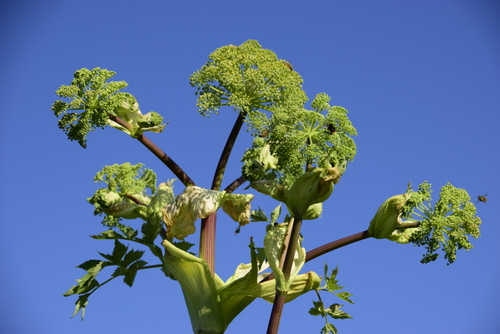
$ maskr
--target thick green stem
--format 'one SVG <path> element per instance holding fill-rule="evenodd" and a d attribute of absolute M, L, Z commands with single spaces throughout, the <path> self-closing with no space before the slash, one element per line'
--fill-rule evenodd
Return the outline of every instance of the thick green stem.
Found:
<path fill-rule="evenodd" d="M 216 212 L 201 221 L 200 243 L 199 256 L 204 260 L 205 260 L 212 274 L 215 272 L 215 250 L 216 220 Z M 243 124 L 246 113 L 240 113 L 237 118 L 228 138 L 222 152 L 217 166 L 215 171 L 211 189 L 214 190 L 219 190 L 221 185 L 222 181 L 229 157 L 239 132 Z"/>
<path fill-rule="evenodd" d="M 283 244 L 283 250 L 286 254 L 283 265 L 282 270 L 286 281 L 290 280 L 290 276 L 296 251 L 300 244 L 299 240 L 302 221 L 301 217 L 295 216 L 290 223 L 291 232 L 289 230 L 290 236 L 288 240 L 288 236 Z M 286 297 L 286 292 L 277 290 L 276 293 L 270 318 L 266 334 L 277 334 L 281 318 Z"/>

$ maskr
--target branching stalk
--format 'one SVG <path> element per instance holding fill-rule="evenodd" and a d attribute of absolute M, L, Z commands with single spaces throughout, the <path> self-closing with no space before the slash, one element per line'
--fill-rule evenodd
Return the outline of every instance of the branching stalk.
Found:
<path fill-rule="evenodd" d="M 286 236 L 283 246 L 283 252 L 286 253 L 282 269 L 286 281 L 290 280 L 290 275 L 292 268 L 296 250 L 300 246 L 299 241 L 302 222 L 301 217 L 295 216 L 289 226 L 291 230 L 289 240 Z M 280 322 L 286 297 L 286 292 L 277 289 L 266 334 L 277 334 L 278 332 Z"/>
<path fill-rule="evenodd" d="M 179 179 L 185 186 L 195 185 L 194 181 L 185 173 L 183 169 L 179 166 L 164 152 L 150 140 L 144 135 L 139 135 L 137 139 L 145 146 L 167 166 Z M 109 115 L 109 118 L 124 127 L 130 130 L 132 129 L 131 125 L 124 121 L 120 118 L 114 115 Z"/>
<path fill-rule="evenodd" d="M 224 189 L 227 193 L 231 193 L 233 192 L 240 186 L 247 181 L 243 176 L 241 176 L 235 180 Z"/>
<path fill-rule="evenodd" d="M 201 221 L 200 244 L 199 256 L 206 262 L 212 274 L 215 272 L 215 238 L 217 217 L 216 212 Z M 220 188 L 229 157 L 239 132 L 243 124 L 245 118 L 246 112 L 240 113 L 239 114 L 231 131 L 222 152 L 217 166 L 215 171 L 211 189 L 214 190 L 219 190 Z"/>
<path fill-rule="evenodd" d="M 366 230 L 334 241 L 318 247 L 306 253 L 306 263 L 316 258 L 334 250 L 338 249 L 353 243 L 366 239 L 370 237 L 368 230 Z M 409 228 L 418 227 L 421 223 L 415 222 L 413 223 L 407 223 L 403 224 L 402 228 Z M 271 273 L 259 282 L 260 283 L 274 279 L 274 274 Z"/>

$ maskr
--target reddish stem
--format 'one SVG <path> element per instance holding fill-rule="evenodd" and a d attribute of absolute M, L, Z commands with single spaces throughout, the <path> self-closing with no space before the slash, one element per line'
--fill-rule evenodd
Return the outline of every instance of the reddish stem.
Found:
<path fill-rule="evenodd" d="M 145 146 L 167 166 L 179 179 L 185 186 L 195 185 L 194 181 L 186 174 L 180 166 L 179 166 L 164 152 L 150 140 L 146 136 L 142 134 L 137 137 L 138 141 L 139 141 Z M 127 129 L 132 130 L 132 126 L 120 118 L 114 115 L 108 114 L 109 118 L 120 125 Z"/>

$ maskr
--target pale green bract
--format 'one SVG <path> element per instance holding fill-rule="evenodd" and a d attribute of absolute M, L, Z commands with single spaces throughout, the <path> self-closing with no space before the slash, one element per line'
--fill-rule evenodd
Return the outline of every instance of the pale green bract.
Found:
<path fill-rule="evenodd" d="M 250 223 L 250 202 L 253 198 L 252 194 L 245 195 L 231 194 L 224 191 L 219 191 L 211 190 L 195 186 L 190 186 L 185 188 L 184 192 L 177 196 L 174 201 L 163 208 L 163 219 L 167 228 L 167 237 L 172 238 L 182 239 L 195 232 L 194 224 L 200 218 L 205 218 L 215 212 L 222 206 L 223 210 L 234 220 L 240 223 L 240 226 Z"/>
<path fill-rule="evenodd" d="M 298 246 L 295 252 L 291 270 L 288 280 L 285 276 L 280 267 L 283 251 L 284 253 L 283 245 L 288 228 L 287 224 L 278 224 L 269 227 L 264 240 L 264 248 L 267 260 L 267 261 L 275 276 L 276 283 L 276 287 L 280 292 L 289 292 L 291 285 L 304 265 L 306 256 L 305 248 Z M 293 219 L 287 223 L 289 224 L 293 224 Z"/>
<path fill-rule="evenodd" d="M 402 225 L 403 221 L 401 220 L 402 210 L 403 206 L 410 197 L 410 193 L 393 196 L 386 200 L 379 208 L 370 223 L 368 231 L 370 236 L 379 239 L 387 238 L 391 237 L 396 229 Z"/>
<path fill-rule="evenodd" d="M 250 185 L 253 189 L 270 196 L 275 199 L 286 204 L 289 211 L 294 215 L 303 219 L 314 219 L 320 216 L 322 209 L 322 205 L 318 205 L 327 200 L 333 192 L 334 185 L 340 179 L 341 173 L 338 168 L 315 168 L 310 171 L 304 173 L 289 187 L 283 185 L 277 182 L 269 180 L 261 180 L 252 182 Z"/>
<path fill-rule="evenodd" d="M 136 138 L 144 132 L 147 131 L 158 133 L 162 132 L 166 124 L 160 124 L 163 122 L 163 118 L 158 113 L 150 112 L 144 115 L 140 111 L 138 102 L 131 103 L 130 101 L 123 101 L 120 105 L 115 108 L 116 116 L 123 120 L 131 126 L 131 129 L 125 127 L 108 118 L 108 123 L 109 125 L 126 133 L 135 138 Z"/>
<path fill-rule="evenodd" d="M 167 240 L 163 240 L 162 244 L 166 250 L 163 262 L 165 269 L 173 274 L 179 282 L 183 291 L 194 333 L 204 332 L 223 333 L 232 320 L 256 298 L 262 298 L 269 302 L 273 302 L 276 290 L 275 280 L 270 280 L 262 283 L 258 281 L 270 274 L 258 274 L 259 267 L 253 242 L 250 243 L 251 255 L 251 264 L 240 264 L 233 275 L 224 283 L 217 274 L 212 275 L 205 261 L 189 253 L 178 248 Z M 321 278 L 312 271 L 301 275 L 296 275 L 287 283 L 288 291 L 285 302 L 288 302 L 309 291 L 317 289 L 321 282 Z"/>
<path fill-rule="evenodd" d="M 162 207 L 166 205 L 169 201 L 173 201 L 173 193 L 171 185 L 173 180 L 159 185 L 160 191 L 156 185 L 156 175 L 152 170 L 145 168 L 143 164 L 132 165 L 128 163 L 106 166 L 99 172 L 95 176 L 94 181 L 107 184 L 105 188 L 98 189 L 91 198 L 86 200 L 95 207 L 94 214 L 99 215 L 106 214 L 102 224 L 109 226 L 115 226 L 118 222 L 120 218 L 129 219 L 133 219 L 140 218 L 146 220 L 155 218 L 158 219 Z"/>

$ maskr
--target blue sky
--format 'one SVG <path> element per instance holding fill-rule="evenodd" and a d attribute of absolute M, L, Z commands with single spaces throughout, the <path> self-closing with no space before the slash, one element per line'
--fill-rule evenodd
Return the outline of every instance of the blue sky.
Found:
<path fill-rule="evenodd" d="M 129 82 L 128 91 L 136 96 L 143 112 L 158 111 L 170 122 L 164 133 L 148 136 L 184 168 L 199 186 L 209 187 L 213 170 L 236 115 L 229 109 L 207 119 L 196 112 L 194 89 L 189 86 L 189 75 L 205 63 L 210 52 L 221 46 L 253 39 L 291 63 L 304 79 L 304 87 L 310 98 L 323 91 L 331 96 L 333 104 L 345 107 L 357 131 L 358 154 L 326 204 L 322 219 L 303 225 L 306 250 L 366 229 L 376 209 L 387 197 L 404 192 L 409 181 L 416 185 L 428 179 L 437 192 L 447 182 L 467 190 L 474 197 L 488 193 L 489 203 L 479 203 L 478 214 L 483 219 L 482 234 L 470 252 L 459 252 L 457 261 L 448 267 L 443 259 L 424 265 L 418 261 L 425 250 L 384 240 L 364 240 L 307 263 L 304 270 L 314 270 L 321 274 L 324 262 L 339 267 L 339 283 L 352 293 L 355 304 L 344 307 L 355 319 L 334 322 L 341 333 L 497 333 L 500 329 L 497 312 L 500 307 L 500 252 L 498 215 L 500 187 L 498 174 L 500 134 L 500 4 L 496 1 L 230 1 L 91 1 L 18 1 L 0 5 L 0 94 L 3 129 L 0 133 L 1 170 L 0 317 L 1 333 L 107 333 L 114 329 L 123 333 L 154 332 L 191 333 L 191 328 L 179 286 L 157 270 L 140 272 L 132 289 L 117 280 L 92 296 L 84 322 L 70 318 L 77 298 L 61 296 L 84 272 L 74 266 L 111 250 L 112 243 L 87 237 L 105 230 L 86 201 L 97 188 L 92 178 L 105 164 L 142 162 L 156 171 L 161 181 L 174 176 L 138 142 L 111 128 L 90 133 L 87 150 L 66 139 L 50 109 L 58 86 L 70 83 L 75 69 L 101 67 L 118 72 L 115 79 Z M 255 223 L 234 236 L 235 223 L 221 215 L 217 237 L 217 273 L 227 279 L 239 263 L 248 261 L 248 239 L 262 240 L 264 223 Z M 285 306 L 280 333 L 318 333 L 324 322 L 307 314 L 315 297 L 312 292 Z M 227 333 L 264 333 L 272 305 L 258 299 L 231 324 Z M 243 132 L 236 145 L 224 185 L 239 176 L 241 155 L 251 140 Z M 272 199 L 257 196 L 254 203 L 269 211 L 277 204 Z M 339 302 L 332 296 L 324 296 L 327 303 Z M 197 242 L 197 234 L 188 240 Z"/>

